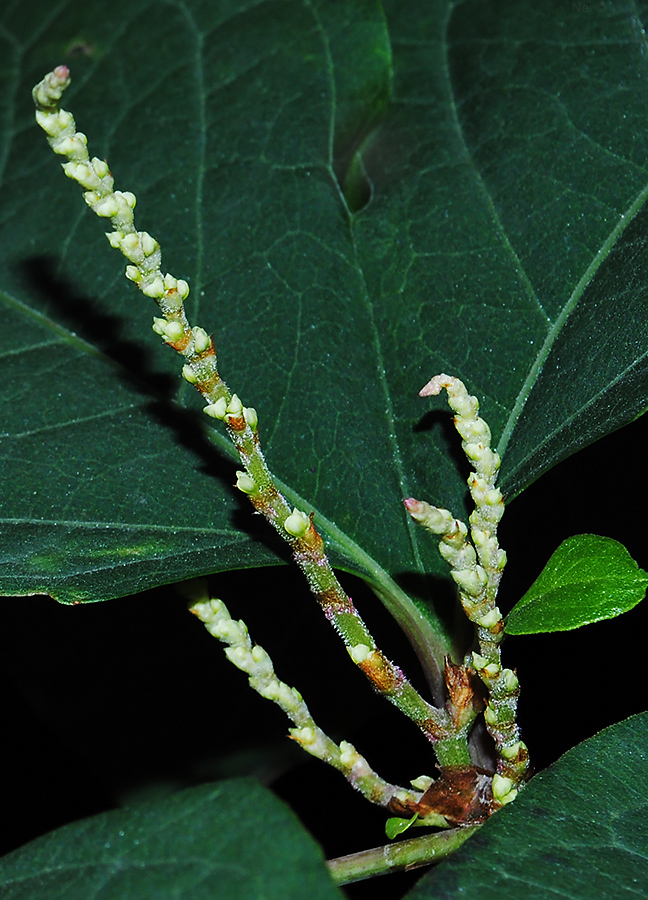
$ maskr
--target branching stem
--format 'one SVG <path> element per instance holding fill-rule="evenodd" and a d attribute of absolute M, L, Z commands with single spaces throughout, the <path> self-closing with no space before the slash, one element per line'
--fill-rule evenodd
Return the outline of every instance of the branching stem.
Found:
<path fill-rule="evenodd" d="M 276 486 L 260 447 L 256 410 L 245 407 L 218 374 L 214 340 L 203 328 L 189 324 L 183 307 L 190 290 L 186 282 L 162 271 L 160 245 L 149 233 L 135 230 L 133 211 L 137 200 L 132 193 L 114 190 L 113 178 L 105 161 L 89 157 L 85 135 L 76 131 L 74 117 L 58 105 L 70 79 L 69 70 L 60 65 L 33 89 L 37 121 L 45 131 L 53 151 L 67 159 L 63 164 L 64 173 L 84 187 L 84 198 L 95 214 L 109 221 L 113 229 L 107 235 L 109 242 L 130 261 L 125 273 L 144 294 L 157 302 L 162 316 L 154 318 L 153 330 L 184 358 L 183 377 L 201 393 L 206 402 L 205 413 L 223 422 L 245 469 L 237 474 L 237 485 L 289 545 L 296 562 L 303 571 L 326 616 L 342 638 L 354 663 L 362 670 L 375 689 L 415 722 L 433 745 L 441 766 L 463 766 L 471 764 L 467 741 L 468 725 L 457 726 L 446 709 L 434 707 L 415 690 L 401 670 L 384 656 L 337 579 L 326 556 L 323 541 L 313 525 L 312 516 L 291 507 Z"/>

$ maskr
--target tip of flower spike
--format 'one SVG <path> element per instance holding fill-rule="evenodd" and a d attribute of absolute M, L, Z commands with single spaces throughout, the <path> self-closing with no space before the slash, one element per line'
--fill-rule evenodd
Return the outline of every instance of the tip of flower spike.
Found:
<path fill-rule="evenodd" d="M 450 384 L 453 380 L 451 377 L 445 374 L 439 374 L 430 380 L 419 392 L 419 396 L 423 397 L 428 396 L 435 396 L 441 393 L 442 390 Z"/>
<path fill-rule="evenodd" d="M 59 65 L 52 71 L 45 76 L 39 84 L 35 86 L 32 93 L 35 105 L 39 109 L 44 110 L 51 109 L 56 106 L 66 88 L 70 82 L 70 73 L 68 67 L 64 65 Z"/>

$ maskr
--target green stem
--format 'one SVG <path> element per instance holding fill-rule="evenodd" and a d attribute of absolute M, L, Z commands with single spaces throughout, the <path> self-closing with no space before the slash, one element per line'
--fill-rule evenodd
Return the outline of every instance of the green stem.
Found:
<path fill-rule="evenodd" d="M 330 860 L 326 862 L 335 884 L 342 885 L 397 871 L 402 871 L 438 862 L 458 849 L 480 826 L 473 825 L 398 842 Z"/>

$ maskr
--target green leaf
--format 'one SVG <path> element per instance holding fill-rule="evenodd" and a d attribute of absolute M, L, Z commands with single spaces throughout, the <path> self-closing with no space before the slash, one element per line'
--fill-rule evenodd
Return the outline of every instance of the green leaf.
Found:
<path fill-rule="evenodd" d="M 267 458 L 293 502 L 314 513 L 336 565 L 366 577 L 419 646 L 444 633 L 428 599 L 427 574 L 446 571 L 433 542 L 413 526 L 402 506 L 404 496 L 417 495 L 464 514 L 465 482 L 448 451 L 457 446 L 443 398 L 434 400 L 432 415 L 417 390 L 439 370 L 460 376 L 478 397 L 504 457 L 501 484 L 510 498 L 557 460 L 641 413 L 648 403 L 648 245 L 644 204 L 648 153 L 647 63 L 639 25 L 645 7 L 616 5 L 587 16 L 555 0 L 388 2 L 383 11 L 374 0 L 264 0 L 251 8 L 240 0 L 161 5 L 154 16 L 146 1 L 35 3 L 6 5 L 1 17 L 3 95 L 0 169 L 4 210 L 0 230 L 3 379 L 2 572 L 2 593 L 48 592 L 63 602 L 100 600 L 205 573 L 282 562 L 286 552 L 233 489 L 233 455 L 221 431 L 209 428 L 173 354 L 149 331 L 154 308 L 123 279 L 121 262 L 33 125 L 28 90 L 54 63 L 70 63 L 75 81 L 66 99 L 96 156 L 108 157 L 119 188 L 137 192 L 138 225 L 160 239 L 167 269 L 191 282 L 189 315 L 216 335 L 221 373 L 246 404 L 257 407 Z M 340 183 L 357 199 L 359 173 L 366 172 L 372 201 L 358 212 L 348 209 Z M 412 587 L 414 603 L 405 598 L 399 583 Z"/>
<path fill-rule="evenodd" d="M 437 900 L 441 898 L 478 897 L 482 900 L 515 900 L 527 894 L 535 900 L 552 900 L 557 896 L 578 900 L 612 900 L 643 895 L 648 878 L 648 804 L 645 787 L 648 777 L 648 759 L 645 750 L 648 739 L 648 713 L 642 713 L 610 727 L 577 746 L 546 770 L 535 777 L 515 801 L 492 817 L 458 852 L 427 875 L 406 895 L 408 900 Z"/>
<path fill-rule="evenodd" d="M 391 817 L 385 822 L 385 834 L 390 840 L 394 840 L 398 836 L 408 830 L 415 822 L 418 818 L 418 813 L 412 818 Z"/>
<path fill-rule="evenodd" d="M 506 619 L 506 633 L 516 635 L 572 630 L 591 623 L 615 617 L 633 608 L 644 598 L 648 584 L 648 573 L 639 568 L 624 546 L 613 539 L 595 535 L 583 534 L 566 539 L 552 555 L 541 573 L 531 587 L 512 609 Z"/>
<path fill-rule="evenodd" d="M 0 892 L 5 900 L 86 900 L 99 895 L 104 900 L 142 900 L 172 897 L 181 900 L 209 900 L 218 896 L 233 900 L 301 900 L 305 896 L 320 900 L 332 900 L 343 897 L 327 873 L 320 849 L 288 809 L 267 790 L 251 780 L 241 779 L 197 787 L 177 793 L 164 799 L 106 813 L 68 825 L 34 841 L 0 860 Z"/>

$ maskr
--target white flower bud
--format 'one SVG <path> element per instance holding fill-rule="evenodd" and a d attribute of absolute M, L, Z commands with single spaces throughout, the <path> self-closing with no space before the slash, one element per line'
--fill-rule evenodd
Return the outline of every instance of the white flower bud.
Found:
<path fill-rule="evenodd" d="M 340 762 L 344 765 L 350 768 L 361 759 L 361 758 L 354 746 L 350 743 L 346 741 L 341 741 L 339 745 L 340 753 Z"/>
<path fill-rule="evenodd" d="M 147 257 L 151 256 L 158 248 L 157 242 L 146 232 L 140 232 L 140 239 L 141 245 L 144 255 Z"/>
<path fill-rule="evenodd" d="M 253 478 L 245 472 L 239 470 L 236 474 L 237 476 L 236 487 L 244 493 L 249 494 L 256 492 L 257 488 L 256 484 Z"/>
<path fill-rule="evenodd" d="M 133 265 L 127 265 L 125 272 L 126 277 L 136 283 L 139 283 L 143 277 L 141 273 L 137 267 Z"/>
<path fill-rule="evenodd" d="M 115 194 L 123 199 L 131 210 L 135 208 L 136 204 L 136 196 L 132 192 L 128 191 L 115 191 Z"/>
<path fill-rule="evenodd" d="M 187 382 L 191 384 L 196 384 L 198 381 L 198 377 L 195 372 L 193 368 L 189 365 L 184 365 L 182 371 L 182 375 Z"/>
<path fill-rule="evenodd" d="M 504 669 L 503 672 L 505 688 L 511 693 L 513 693 L 518 690 L 519 686 L 519 681 L 515 673 L 510 669 Z"/>
<path fill-rule="evenodd" d="M 221 420 L 225 418 L 226 412 L 226 402 L 225 398 L 220 398 L 215 404 L 208 405 L 204 408 L 203 412 L 209 416 Z"/>
<path fill-rule="evenodd" d="M 189 287 L 188 283 L 184 280 L 178 278 L 177 285 L 177 290 L 182 299 L 186 299 L 189 294 Z"/>
<path fill-rule="evenodd" d="M 488 664 L 487 659 L 477 653 L 473 651 L 472 655 L 473 663 L 475 669 L 480 670 L 484 669 Z"/>
<path fill-rule="evenodd" d="M 490 630 L 500 622 L 502 618 L 499 609 L 493 608 L 478 619 L 476 623 L 482 627 Z"/>
<path fill-rule="evenodd" d="M 254 408 L 247 408 L 243 407 L 243 415 L 246 422 L 248 424 L 252 431 L 256 431 L 258 424 L 258 419 L 256 411 Z"/>
<path fill-rule="evenodd" d="M 101 217 L 110 218 L 115 217 L 119 211 L 118 205 L 114 195 L 108 195 L 105 199 L 101 200 L 94 204 L 93 209 L 96 214 Z"/>
<path fill-rule="evenodd" d="M 524 744 L 520 741 L 518 741 L 513 744 L 509 746 L 501 747 L 500 750 L 500 754 L 506 759 L 510 760 L 516 757 L 519 753 L 521 749 L 526 749 Z"/>
<path fill-rule="evenodd" d="M 242 414 L 243 406 L 237 394 L 233 394 L 227 406 L 227 413 L 233 416 L 237 417 Z"/>
<path fill-rule="evenodd" d="M 514 790 L 514 782 L 510 778 L 494 774 L 492 782 L 492 790 L 493 796 L 498 802 L 502 803 L 507 796 Z"/>
<path fill-rule="evenodd" d="M 114 249 L 121 249 L 121 244 L 124 239 L 124 233 L 114 231 L 106 233 L 106 236 L 109 242 Z"/>
<path fill-rule="evenodd" d="M 364 644 L 358 644 L 353 647 L 347 649 L 353 661 L 357 664 L 363 663 L 372 652 L 372 649 L 368 646 Z"/>
<path fill-rule="evenodd" d="M 211 338 L 203 328 L 199 327 L 193 327 L 194 348 L 197 353 L 203 353 L 211 347 Z"/>
<path fill-rule="evenodd" d="M 484 570 L 481 566 L 476 566 L 470 569 L 455 570 L 451 572 L 451 576 L 463 592 L 473 597 L 478 597 L 483 591 L 487 583 L 487 576 Z"/>
<path fill-rule="evenodd" d="M 98 178 L 104 178 L 110 174 L 109 168 L 106 162 L 96 157 L 93 157 L 92 162 L 92 166 Z"/>
<path fill-rule="evenodd" d="M 434 783 L 434 779 L 431 777 L 426 775 L 422 775 L 410 781 L 410 784 L 417 790 L 425 792 Z"/>
<path fill-rule="evenodd" d="M 161 277 L 157 275 L 152 282 L 143 284 L 142 291 L 145 295 L 153 298 L 160 299 L 164 296 L 165 291 L 163 282 Z"/>
<path fill-rule="evenodd" d="M 225 653 L 228 659 L 239 669 L 249 674 L 254 670 L 254 661 L 251 652 L 247 649 L 243 647 L 229 647 L 225 649 Z"/>
<path fill-rule="evenodd" d="M 306 533 L 310 524 L 310 519 L 306 514 L 296 508 L 294 508 L 292 513 L 286 519 L 284 523 L 284 528 L 288 533 L 294 537 L 299 538 L 303 537 Z"/>

